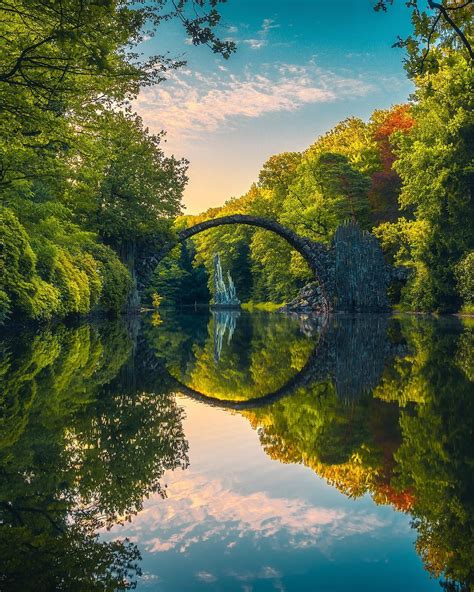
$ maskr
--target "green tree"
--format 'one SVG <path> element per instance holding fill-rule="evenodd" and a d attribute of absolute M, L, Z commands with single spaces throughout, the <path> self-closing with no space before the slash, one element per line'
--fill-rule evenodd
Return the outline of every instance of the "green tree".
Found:
<path fill-rule="evenodd" d="M 396 136 L 397 145 L 395 167 L 403 182 L 400 198 L 400 205 L 409 215 L 413 216 L 417 227 L 423 227 L 425 236 L 411 260 L 416 272 L 404 290 L 403 301 L 409 308 L 421 310 L 455 311 L 459 308 L 460 298 L 456 292 L 455 265 L 474 247 L 474 207 L 472 199 L 472 150 L 474 123 L 473 119 L 472 70 L 466 60 L 454 54 L 445 60 L 437 72 L 426 74 L 418 80 L 417 102 L 413 107 L 413 113 L 416 123 L 410 131 Z M 399 254 L 404 240 L 403 235 L 399 235 Z M 388 224 L 383 232 L 393 232 L 394 228 Z"/>
<path fill-rule="evenodd" d="M 420 8 L 420 0 L 411 0 L 405 4 L 410 9 L 413 28 L 413 33 L 404 39 L 399 36 L 395 46 L 405 48 L 407 52 L 405 63 L 409 75 L 413 76 L 425 73 L 430 70 L 435 71 L 446 50 L 457 50 L 473 63 L 474 57 L 474 51 L 472 45 L 472 0 L 427 0 L 427 7 Z M 394 0 L 375 0 L 374 4 L 375 10 L 387 11 L 388 6 L 393 4 Z"/>

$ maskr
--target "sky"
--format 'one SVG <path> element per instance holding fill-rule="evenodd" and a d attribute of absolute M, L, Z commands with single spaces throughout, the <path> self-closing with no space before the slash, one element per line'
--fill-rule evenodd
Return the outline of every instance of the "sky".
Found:
<path fill-rule="evenodd" d="M 170 52 L 171 56 L 186 60 L 187 65 L 171 73 L 162 84 L 141 90 L 134 106 L 152 132 L 166 131 L 165 152 L 190 161 L 189 182 L 184 195 L 185 213 L 194 214 L 222 204 L 229 199 L 244 194 L 257 178 L 261 166 L 271 155 L 286 151 L 301 151 L 345 117 L 354 116 L 367 120 L 374 109 L 382 109 L 407 100 L 412 88 L 403 68 L 403 51 L 392 47 L 398 35 L 404 36 L 410 32 L 409 14 L 404 2 L 397 3 L 386 13 L 373 11 L 373 0 L 230 0 L 220 8 L 222 18 L 219 34 L 221 38 L 235 40 L 238 51 L 227 60 L 213 54 L 209 48 L 193 46 L 178 21 L 161 24 L 156 36 L 144 42 L 141 49 L 148 54 Z"/>

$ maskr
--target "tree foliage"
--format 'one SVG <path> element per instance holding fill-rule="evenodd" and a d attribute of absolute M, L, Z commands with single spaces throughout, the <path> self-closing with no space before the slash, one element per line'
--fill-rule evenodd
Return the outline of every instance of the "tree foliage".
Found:
<path fill-rule="evenodd" d="M 118 311 L 123 308 L 136 281 L 135 256 L 146 257 L 146 250 L 157 249 L 170 235 L 170 220 L 179 213 L 182 194 L 186 180 L 186 163 L 164 155 L 160 145 L 162 134 L 151 134 L 131 110 L 131 102 L 141 87 L 161 82 L 169 71 L 184 63 L 167 55 L 144 56 L 139 46 L 146 38 L 155 34 L 158 26 L 171 19 L 180 20 L 187 34 L 195 45 L 206 44 L 216 53 L 228 58 L 235 48 L 232 43 L 220 39 L 217 30 L 220 19 L 218 8 L 223 0 L 181 0 L 177 3 L 110 0 L 98 2 L 15 0 L 0 3 L 0 19 L 2 23 L 0 70 L 0 190 L 3 241 L 0 254 L 5 271 L 0 280 L 0 323 L 12 316 L 39 320 L 72 314 L 84 314 L 95 310 Z"/>
<path fill-rule="evenodd" d="M 409 0 L 405 3 L 411 14 L 411 19 L 413 27 L 413 33 L 405 38 L 399 37 L 393 46 L 405 48 L 407 53 L 405 63 L 408 73 L 412 76 L 422 74 L 430 70 L 436 70 L 446 50 L 457 50 L 472 64 L 474 57 L 474 50 L 472 44 L 472 35 L 473 31 L 472 22 L 472 0 L 429 0 L 425 3 L 421 3 L 420 0 Z M 389 6 L 394 4 L 394 0 L 376 0 L 374 4 L 375 10 L 386 12 Z"/>

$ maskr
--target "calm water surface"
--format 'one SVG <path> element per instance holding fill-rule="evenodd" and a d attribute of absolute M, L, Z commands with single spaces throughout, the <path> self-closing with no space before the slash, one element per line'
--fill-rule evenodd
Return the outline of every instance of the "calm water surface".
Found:
<path fill-rule="evenodd" d="M 473 590 L 474 575 L 474 323 L 452 319 L 374 316 L 293 319 L 276 313 L 163 312 L 138 318 L 49 328 L 0 335 L 0 591 L 72 591 L 123 590 L 136 581 L 138 590 L 163 592 L 214 591 L 388 591 Z"/>

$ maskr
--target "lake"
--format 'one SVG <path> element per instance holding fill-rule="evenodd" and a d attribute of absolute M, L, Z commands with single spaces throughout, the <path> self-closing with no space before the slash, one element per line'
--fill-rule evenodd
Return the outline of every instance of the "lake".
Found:
<path fill-rule="evenodd" d="M 1 472 L 0 591 L 72 591 L 125 590 L 136 581 L 138 590 L 167 592 L 210 591 L 241 592 L 287 591 L 470 591 L 474 585 L 474 324 L 470 319 L 379 315 L 296 317 L 276 313 L 196 310 L 165 310 L 136 317 L 18 330 L 0 335 L 0 468 Z"/>

